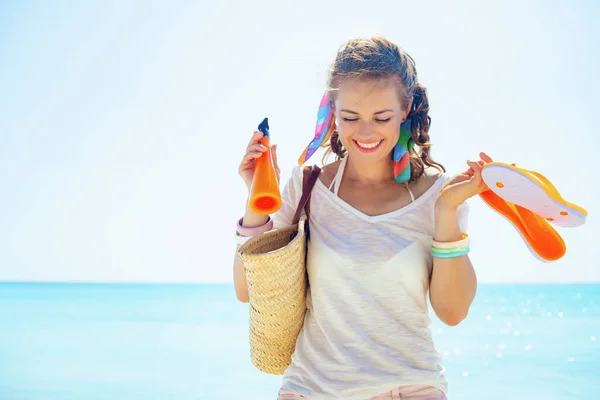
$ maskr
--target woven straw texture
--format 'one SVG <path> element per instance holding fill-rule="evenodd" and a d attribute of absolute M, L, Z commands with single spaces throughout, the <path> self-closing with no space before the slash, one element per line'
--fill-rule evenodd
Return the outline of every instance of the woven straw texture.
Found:
<path fill-rule="evenodd" d="M 302 216 L 298 224 L 286 228 L 280 229 L 252 238 L 239 249 L 239 256 L 243 260 L 247 280 L 250 306 L 250 352 L 252 363 L 260 370 L 267 373 L 281 375 L 289 365 L 295 348 L 297 337 L 303 325 L 306 308 L 306 296 L 307 280 L 305 263 L 306 253 L 306 217 Z"/>

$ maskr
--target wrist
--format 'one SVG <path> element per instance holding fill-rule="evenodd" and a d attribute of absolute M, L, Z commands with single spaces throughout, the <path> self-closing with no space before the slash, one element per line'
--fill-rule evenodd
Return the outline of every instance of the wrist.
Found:
<path fill-rule="evenodd" d="M 240 221 L 240 223 L 242 226 L 251 228 L 263 225 L 269 221 L 270 217 L 269 215 L 264 215 L 256 213 L 246 206 L 246 210 L 244 215 Z"/>
<path fill-rule="evenodd" d="M 457 213 L 458 207 L 450 206 L 442 202 L 437 201 L 435 205 L 434 217 L 435 219 L 435 229 L 434 238 L 439 241 L 446 242 L 460 240 L 462 236 L 458 222 Z"/>
<path fill-rule="evenodd" d="M 263 215 L 257 214 L 248 209 L 247 208 L 245 215 L 238 220 L 235 239 L 238 245 L 244 245 L 251 237 L 259 236 L 273 229 L 274 224 L 269 215 Z"/>
<path fill-rule="evenodd" d="M 438 199 L 435 203 L 434 207 L 434 211 L 436 218 L 440 217 L 451 216 L 455 217 L 457 215 L 457 211 L 460 205 L 451 204 L 444 200 Z"/>

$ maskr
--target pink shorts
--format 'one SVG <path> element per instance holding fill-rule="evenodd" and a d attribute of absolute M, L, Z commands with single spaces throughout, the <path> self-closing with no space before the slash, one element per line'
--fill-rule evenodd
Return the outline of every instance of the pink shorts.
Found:
<path fill-rule="evenodd" d="M 435 387 L 424 385 L 406 385 L 378 395 L 369 399 L 370 400 L 446 400 L 447 398 L 443 392 Z M 280 389 L 278 396 L 278 400 L 291 400 L 308 399 L 307 397 L 303 396 L 296 392 L 285 389 Z"/>

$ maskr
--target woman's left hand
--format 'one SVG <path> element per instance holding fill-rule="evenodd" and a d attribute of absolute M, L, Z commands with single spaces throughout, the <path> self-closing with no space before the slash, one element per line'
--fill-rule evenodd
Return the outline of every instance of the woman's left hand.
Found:
<path fill-rule="evenodd" d="M 445 183 L 437 200 L 436 205 L 445 209 L 455 210 L 466 200 L 487 190 L 489 190 L 481 178 L 481 170 L 485 164 L 493 161 L 488 155 L 482 152 L 479 161 L 466 161 L 469 167 L 466 171 L 451 178 Z"/>

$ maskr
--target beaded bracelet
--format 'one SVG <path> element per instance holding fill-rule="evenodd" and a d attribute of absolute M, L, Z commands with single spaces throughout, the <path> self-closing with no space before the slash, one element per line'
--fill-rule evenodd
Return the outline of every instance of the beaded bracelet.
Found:
<path fill-rule="evenodd" d="M 446 259 L 451 258 L 456 258 L 468 254 L 470 250 L 470 240 L 467 234 L 463 233 L 461 240 L 456 241 L 452 242 L 440 242 L 433 240 L 431 250 L 433 257 Z"/>

